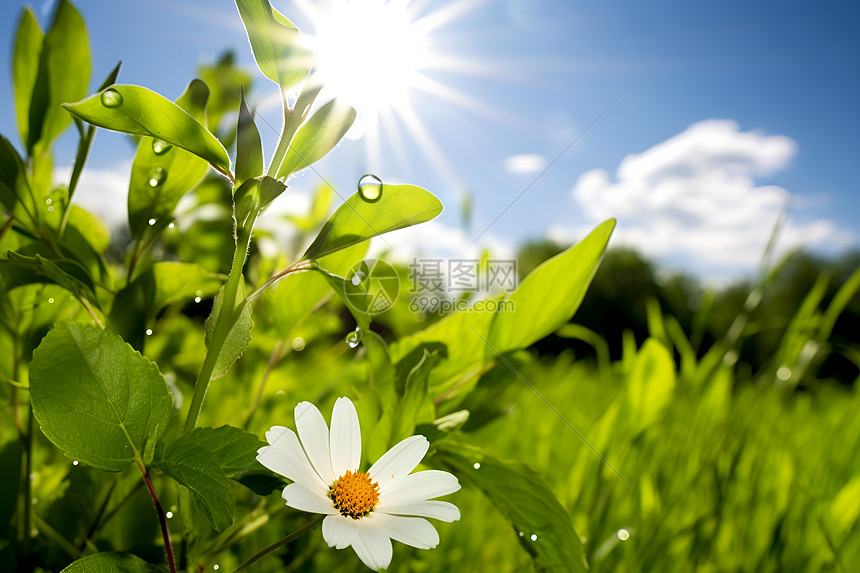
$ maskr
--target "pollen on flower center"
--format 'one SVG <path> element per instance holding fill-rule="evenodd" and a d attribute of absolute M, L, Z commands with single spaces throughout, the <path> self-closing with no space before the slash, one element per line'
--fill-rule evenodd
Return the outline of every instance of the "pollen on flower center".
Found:
<path fill-rule="evenodd" d="M 379 503 L 379 485 L 371 479 L 369 473 L 356 472 L 348 471 L 335 481 L 329 488 L 329 496 L 335 507 L 342 515 L 357 519 L 366 515 Z"/>

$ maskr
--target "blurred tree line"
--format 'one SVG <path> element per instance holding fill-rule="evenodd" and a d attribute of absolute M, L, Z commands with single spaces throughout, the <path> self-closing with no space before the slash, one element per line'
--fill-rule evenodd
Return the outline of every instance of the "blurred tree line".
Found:
<path fill-rule="evenodd" d="M 757 288 L 761 288 L 761 301 L 750 313 L 748 327 L 738 353 L 738 369 L 756 373 L 777 350 L 785 330 L 816 282 L 822 277 L 827 279 L 826 291 L 819 304 L 822 310 L 828 306 L 838 290 L 860 266 L 860 252 L 850 252 L 836 258 L 822 258 L 806 252 L 796 252 L 786 257 L 765 280 L 758 281 L 751 279 L 717 290 L 708 288 L 695 278 L 682 274 L 666 275 L 640 253 L 628 248 L 616 248 L 608 251 L 573 321 L 595 332 L 607 342 L 613 360 L 621 358 L 623 334 L 629 330 L 640 345 L 649 335 L 647 308 L 655 300 L 663 313 L 675 316 L 701 358 L 715 341 L 725 337 L 735 317 L 742 313 L 750 293 Z M 829 380 L 842 385 L 853 385 L 860 375 L 860 359 L 855 348 L 860 341 L 860 294 L 855 293 L 836 323 L 828 342 L 830 352 L 813 374 L 815 380 Z M 518 252 L 518 270 L 522 278 L 542 262 L 564 250 L 565 246 L 548 241 L 526 243 Z M 584 342 L 552 335 L 534 346 L 542 354 L 556 355 L 571 348 L 577 357 L 594 356 L 594 349 Z"/>

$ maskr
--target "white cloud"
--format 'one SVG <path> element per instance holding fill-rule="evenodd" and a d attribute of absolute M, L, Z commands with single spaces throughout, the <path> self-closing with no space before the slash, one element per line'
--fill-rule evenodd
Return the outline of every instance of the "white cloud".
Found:
<path fill-rule="evenodd" d="M 73 202 L 96 215 L 111 227 L 123 224 L 127 217 L 127 201 L 131 162 L 119 165 L 116 169 L 99 169 L 85 168 L 78 183 Z M 72 169 L 68 167 L 55 168 L 54 175 L 55 184 L 68 184 Z"/>
<path fill-rule="evenodd" d="M 531 153 L 529 154 L 521 154 L 508 157 L 504 163 L 505 170 L 511 173 L 518 174 L 524 174 L 537 173 L 543 170 L 547 166 L 547 162 L 543 155 Z"/>
<path fill-rule="evenodd" d="M 793 204 L 794 195 L 776 185 L 757 186 L 753 179 L 770 175 L 786 168 L 798 148 L 791 138 L 754 131 L 741 132 L 736 122 L 725 120 L 705 120 L 641 153 L 624 157 L 613 181 L 605 170 L 596 169 L 582 175 L 573 188 L 573 196 L 589 219 L 595 221 L 616 217 L 619 223 L 611 244 L 631 245 L 651 256 L 679 259 L 694 270 L 720 273 L 753 270 L 761 257 L 780 212 Z M 800 225 L 789 220 L 780 233 L 779 251 L 798 246 L 847 246 L 852 240 L 851 233 L 826 219 Z M 557 239 L 572 238 L 568 230 L 554 226 L 549 235 Z"/>

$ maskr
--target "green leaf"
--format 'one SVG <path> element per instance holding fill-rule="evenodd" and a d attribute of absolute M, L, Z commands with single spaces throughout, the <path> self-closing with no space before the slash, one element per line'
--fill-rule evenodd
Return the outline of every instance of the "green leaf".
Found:
<path fill-rule="evenodd" d="M 542 477 L 522 463 L 497 460 L 474 448 L 448 443 L 441 443 L 437 446 L 441 460 L 461 477 L 468 479 L 491 501 L 498 511 L 508 519 L 517 532 L 521 546 L 531 555 L 536 570 L 542 572 L 578 572 L 587 570 L 583 556 L 583 551 L 579 536 L 573 528 L 570 516 Z"/>
<path fill-rule="evenodd" d="M 420 420 L 419 415 L 422 409 L 427 405 L 428 385 L 429 376 L 439 359 L 438 351 L 428 352 L 425 348 L 419 362 L 410 370 L 405 383 L 405 391 L 398 407 L 392 442 L 397 442 L 412 435 L 416 425 Z M 433 421 L 432 415 L 428 421 Z"/>
<path fill-rule="evenodd" d="M 250 342 L 253 323 L 251 315 L 251 308 L 244 296 L 244 282 L 241 287 L 236 309 L 233 309 L 233 314 L 236 318 L 227 336 L 216 362 L 211 379 L 213 380 L 223 377 L 229 370 L 235 361 L 241 357 Z M 206 334 L 205 340 L 208 347 L 222 312 L 224 289 L 223 285 L 214 300 L 212 312 L 205 322 Z"/>
<path fill-rule="evenodd" d="M 32 148 L 39 141 L 45 150 L 56 137 L 71 124 L 71 116 L 61 108 L 61 104 L 76 101 L 86 96 L 91 72 L 91 58 L 89 40 L 85 23 L 82 16 L 68 0 L 60 0 L 51 27 L 45 35 L 40 57 L 29 114 L 28 149 Z"/>
<path fill-rule="evenodd" d="M 7 210 L 18 218 L 22 218 L 23 212 L 28 214 L 28 219 L 33 219 L 30 215 L 35 213 L 36 209 L 28 182 L 26 166 L 15 148 L 8 139 L 0 134 L 0 202 Z"/>
<path fill-rule="evenodd" d="M 132 85 L 114 85 L 86 99 L 73 104 L 63 104 L 67 110 L 81 119 L 99 127 L 136 135 L 153 137 L 169 144 L 186 150 L 209 162 L 215 169 L 230 178 L 230 160 L 222 144 L 197 120 L 175 103 L 148 89 Z"/>
<path fill-rule="evenodd" d="M 439 215 L 443 208 L 441 202 L 429 191 L 413 185 L 384 185 L 378 200 L 367 202 L 358 191 L 350 196 L 332 215 L 304 254 L 302 259 L 315 259 L 382 234 L 428 221 Z"/>
<path fill-rule="evenodd" d="M 140 240 L 147 231 L 161 230 L 169 224 L 174 210 L 182 197 L 199 183 L 208 170 L 207 161 L 185 150 L 171 146 L 161 139 L 142 138 L 139 144 L 132 168 L 127 202 L 129 226 L 133 238 Z M 204 120 L 209 91 L 207 86 L 200 80 L 193 80 L 175 103 L 189 115 L 202 124 Z"/>
<path fill-rule="evenodd" d="M 438 395 L 458 385 L 466 391 L 465 383 L 474 381 L 485 366 L 488 333 L 495 314 L 494 306 L 489 305 L 477 310 L 473 307 L 465 310 L 452 313 L 429 327 L 412 335 L 403 337 L 391 346 L 392 359 L 397 363 L 410 359 L 410 354 L 414 352 L 424 352 L 420 349 L 423 344 L 433 348 L 439 348 L 442 359 L 430 374 L 430 390 L 434 395 Z"/>
<path fill-rule="evenodd" d="M 629 409 L 628 417 L 631 427 L 637 431 L 643 429 L 655 421 L 664 407 L 671 401 L 675 383 L 675 364 L 672 355 L 666 347 L 654 338 L 648 338 L 639 352 L 633 369 L 628 380 L 627 404 Z"/>
<path fill-rule="evenodd" d="M 17 123 L 22 142 L 26 145 L 29 141 L 28 137 L 30 106 L 39 66 L 39 56 L 41 51 L 44 36 L 35 16 L 29 7 L 24 7 L 21 14 L 16 33 L 12 66 L 13 84 Z"/>
<path fill-rule="evenodd" d="M 252 465 L 256 458 L 257 450 L 267 444 L 259 439 L 256 435 L 233 426 L 225 425 L 216 428 L 210 427 L 198 427 L 184 437 L 202 447 L 212 454 L 216 462 L 225 475 L 230 475 L 242 473 Z"/>
<path fill-rule="evenodd" d="M 260 212 L 286 189 L 286 185 L 282 182 L 269 176 L 262 176 L 246 180 L 236 191 L 234 198 L 234 215 L 237 227 L 250 232 L 249 225 L 253 224 Z"/>
<path fill-rule="evenodd" d="M 340 141 L 352 125 L 356 117 L 356 112 L 351 106 L 340 104 L 335 99 L 325 104 L 300 127 L 293 138 L 283 162 L 278 170 L 278 178 L 285 179 L 294 173 L 318 161 L 331 151 Z"/>
<path fill-rule="evenodd" d="M 234 187 L 238 189 L 246 180 L 261 176 L 264 168 L 262 143 L 259 132 L 249 111 L 242 93 L 239 110 L 237 133 L 237 144 L 236 169 Z"/>
<path fill-rule="evenodd" d="M 164 307 L 174 303 L 192 299 L 196 296 L 207 297 L 217 292 L 221 284 L 221 279 L 198 264 L 167 261 L 160 261 L 139 275 L 116 295 L 108 318 L 111 327 L 135 348 L 142 348 L 145 330 Z"/>
<path fill-rule="evenodd" d="M 110 471 L 121 471 L 142 454 L 150 442 L 158 439 L 167 426 L 172 408 L 172 397 L 157 366 L 134 350 L 118 336 L 93 326 L 66 322 L 54 327 L 34 352 L 30 373 L 30 391 L 34 415 L 46 437 L 61 449 L 66 456 L 97 468 Z M 144 465 L 152 460 L 143 459 Z"/>
<path fill-rule="evenodd" d="M 202 511 L 216 531 L 221 531 L 232 524 L 232 495 L 229 481 L 212 452 L 200 445 L 193 432 L 181 436 L 166 447 L 161 458 L 156 461 L 157 467 L 166 474 L 191 491 L 196 504 Z"/>
<path fill-rule="evenodd" d="M 278 84 L 282 90 L 286 90 L 305 79 L 313 61 L 313 54 L 301 45 L 300 32 L 289 20 L 272 8 L 268 0 L 236 0 L 236 4 L 247 33 L 256 62 L 265 76 Z"/>
<path fill-rule="evenodd" d="M 163 573 L 165 569 L 147 562 L 133 554 L 113 551 L 111 552 L 101 552 L 78 559 L 60 572 L 62 573 Z"/>
<path fill-rule="evenodd" d="M 512 311 L 498 313 L 490 331 L 489 346 L 486 350 L 489 356 L 525 347 L 550 334 L 569 321 L 579 306 L 595 273 L 615 225 L 615 219 L 610 219 L 600 225 L 578 244 L 542 264 L 525 278 L 521 285 L 500 304 L 514 306 Z"/>
<path fill-rule="evenodd" d="M 6 283 L 6 288 L 11 289 L 25 284 L 40 283 L 51 283 L 59 285 L 80 298 L 86 299 L 99 309 L 98 300 L 93 282 L 86 268 L 78 262 L 70 259 L 49 259 L 37 253 L 33 257 L 16 252 L 7 252 L 7 259 L 0 259 L 0 268 Z M 13 270 L 2 267 L 17 267 Z"/>

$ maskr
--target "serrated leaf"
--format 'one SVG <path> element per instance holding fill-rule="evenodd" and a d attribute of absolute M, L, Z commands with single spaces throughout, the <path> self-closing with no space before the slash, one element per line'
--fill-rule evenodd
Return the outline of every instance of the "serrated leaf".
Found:
<path fill-rule="evenodd" d="M 223 377 L 229 370 L 235 361 L 241 357 L 251 340 L 251 330 L 253 326 L 253 321 L 251 315 L 251 307 L 244 298 L 244 284 L 241 285 L 238 307 L 233 311 L 237 317 L 229 332 L 217 359 L 211 379 L 213 380 Z M 208 346 L 222 311 L 224 290 L 223 285 L 214 299 L 212 312 L 205 322 L 206 333 L 205 340 Z"/>
<path fill-rule="evenodd" d="M 232 494 L 230 488 L 230 483 L 213 454 L 204 447 L 197 443 L 192 433 L 181 436 L 166 447 L 161 458 L 157 460 L 157 467 L 166 474 L 190 490 L 196 504 L 204 514 L 216 531 L 221 531 L 232 524 Z"/>
<path fill-rule="evenodd" d="M 341 104 L 335 99 L 325 104 L 310 117 L 305 123 L 300 126 L 292 140 L 286 155 L 278 171 L 278 178 L 283 179 L 323 158 L 327 154 L 337 145 L 352 125 L 356 117 L 356 111 L 350 106 Z"/>
<path fill-rule="evenodd" d="M 85 23 L 82 16 L 68 0 L 60 0 L 51 26 L 44 37 L 29 113 L 28 149 L 32 149 L 38 141 L 45 150 L 52 141 L 71 124 L 71 116 L 61 108 L 61 104 L 78 100 L 86 96 L 91 72 L 91 60 L 89 40 Z"/>
<path fill-rule="evenodd" d="M 313 59 L 312 53 L 301 45 L 299 31 L 288 19 L 273 9 L 268 0 L 236 0 L 236 4 L 245 28 L 256 61 L 260 69 L 265 76 L 278 84 L 284 91 L 305 79 L 311 67 Z"/>
<path fill-rule="evenodd" d="M 63 105 L 69 112 L 94 125 L 116 131 L 155 138 L 190 152 L 207 161 L 217 170 L 230 178 L 230 161 L 226 151 L 217 138 L 198 121 L 175 103 L 160 95 L 143 87 L 131 85 L 114 85 L 77 103 Z M 112 107 L 104 106 L 102 96 Z"/>
<path fill-rule="evenodd" d="M 470 480 L 491 501 L 498 511 L 508 519 L 517 532 L 521 545 L 531 555 L 536 571 L 565 573 L 586 571 L 580 539 L 573 528 L 569 514 L 558 500 L 544 479 L 531 469 L 521 463 L 498 460 L 477 449 L 450 443 L 441 443 L 437 446 L 441 460 L 461 477 Z M 480 468 L 475 469 L 476 462 Z"/>
<path fill-rule="evenodd" d="M 215 460 L 225 475 L 231 475 L 243 472 L 251 466 L 256 458 L 257 450 L 267 444 L 259 439 L 256 435 L 233 426 L 226 425 L 215 428 L 211 427 L 198 427 L 187 435 L 187 439 L 202 447 L 212 454 Z"/>
<path fill-rule="evenodd" d="M 579 306 L 596 271 L 615 225 L 615 219 L 610 219 L 600 225 L 578 244 L 547 261 L 530 273 L 514 292 L 507 296 L 503 304 L 512 304 L 513 312 L 498 312 L 490 330 L 489 345 L 485 352 L 491 357 L 516 349 L 524 348 L 550 334 L 569 321 Z"/>
<path fill-rule="evenodd" d="M 208 171 L 208 161 L 185 150 L 171 146 L 159 139 L 142 138 L 139 144 L 132 167 L 127 201 L 129 226 L 133 238 L 140 240 L 147 231 L 158 231 L 167 226 L 177 205 L 183 196 L 197 185 Z M 177 105 L 200 124 L 204 123 L 209 92 L 208 88 L 201 80 L 193 80 L 182 95 L 175 101 Z"/>
<path fill-rule="evenodd" d="M 121 471 L 142 454 L 150 441 L 157 440 L 167 427 L 172 407 L 172 397 L 157 366 L 134 350 L 118 336 L 96 327 L 65 322 L 55 327 L 45 338 L 34 352 L 30 373 L 30 391 L 34 415 L 46 437 L 71 458 L 107 471 Z"/>
<path fill-rule="evenodd" d="M 364 200 L 359 192 L 354 193 L 332 215 L 304 254 L 303 259 L 316 259 L 339 250 L 359 243 L 382 234 L 428 221 L 439 215 L 443 208 L 441 202 L 429 191 L 413 185 L 384 185 L 379 199 L 371 202 Z"/>
<path fill-rule="evenodd" d="M 17 123 L 22 142 L 26 145 L 28 141 L 29 119 L 31 100 L 39 66 L 39 55 L 41 51 L 44 35 L 32 10 L 28 7 L 23 7 L 16 32 L 12 65 L 13 85 Z"/>
<path fill-rule="evenodd" d="M 78 559 L 62 570 L 61 573 L 163 573 L 167 569 L 147 562 L 133 554 L 121 552 L 113 551 L 109 552 L 101 552 Z"/>

